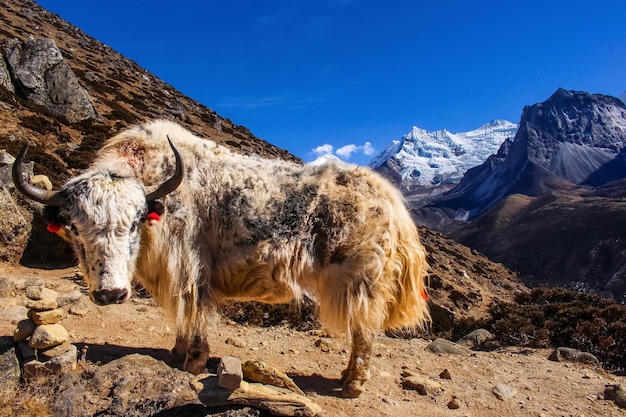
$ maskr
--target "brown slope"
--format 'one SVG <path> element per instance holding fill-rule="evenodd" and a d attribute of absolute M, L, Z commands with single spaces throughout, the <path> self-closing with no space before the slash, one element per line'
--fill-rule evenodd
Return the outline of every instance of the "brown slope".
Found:
<path fill-rule="evenodd" d="M 512 195 L 468 226 L 455 232 L 454 238 L 464 244 L 476 248 L 494 260 L 520 272 L 523 280 L 529 285 L 562 286 L 578 289 L 590 290 L 624 303 L 626 292 L 626 199 L 611 196 L 623 192 L 623 181 L 618 184 L 610 184 L 597 190 L 582 188 L 569 192 L 558 191 L 539 197 Z"/>

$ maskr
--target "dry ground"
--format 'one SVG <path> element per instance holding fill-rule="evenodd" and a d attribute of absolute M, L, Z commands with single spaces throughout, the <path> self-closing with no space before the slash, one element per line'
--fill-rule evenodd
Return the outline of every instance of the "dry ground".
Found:
<path fill-rule="evenodd" d="M 434 354 L 424 349 L 430 342 L 422 339 L 405 340 L 380 337 L 376 341 L 372 363 L 372 377 L 360 399 L 340 399 L 337 378 L 349 359 L 349 345 L 346 339 L 332 339 L 330 352 L 324 352 L 314 344 L 321 337 L 319 332 L 300 332 L 284 327 L 259 328 L 242 326 L 222 320 L 215 328 L 211 343 L 212 357 L 237 356 L 243 361 L 259 358 L 277 366 L 289 374 L 300 387 L 322 407 L 326 416 L 467 416 L 478 417 L 523 416 L 626 416 L 626 410 L 620 410 L 613 402 L 602 399 L 606 384 L 626 383 L 626 378 L 608 373 L 592 366 L 547 361 L 550 351 L 510 348 L 496 352 L 476 352 L 466 356 Z M 62 323 L 68 330 L 74 343 L 79 347 L 90 361 L 104 363 L 127 354 L 140 353 L 167 361 L 168 351 L 174 343 L 173 327 L 158 308 L 151 305 L 150 299 L 135 298 L 127 304 L 99 307 L 87 301 L 89 312 L 83 316 L 67 313 Z M 44 279 L 49 287 L 61 292 L 83 287 L 76 279 L 76 269 L 49 271 L 0 265 L 0 276 L 15 279 L 37 277 Z M 400 380 L 404 369 L 430 378 L 442 384 L 445 391 L 435 396 L 422 396 L 416 392 L 401 388 Z M 516 395 L 504 401 L 498 399 L 490 392 L 496 384 L 504 384 L 516 390 Z M 11 335 L 15 326 L 5 320 L 0 322 L 0 336 Z M 461 408 L 449 409 L 448 404 L 453 397 L 458 397 Z M 440 379 L 439 374 L 447 368 L 452 376 L 450 380 Z M 243 348 L 226 342 L 230 337 L 246 344 Z M 22 302 L 17 295 L 16 304 Z"/>

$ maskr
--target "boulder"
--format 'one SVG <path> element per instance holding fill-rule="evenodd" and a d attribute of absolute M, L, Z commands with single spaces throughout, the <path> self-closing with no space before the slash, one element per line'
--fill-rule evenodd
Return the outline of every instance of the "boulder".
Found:
<path fill-rule="evenodd" d="M 465 346 L 469 348 L 476 348 L 482 345 L 487 341 L 494 339 L 494 335 L 488 331 L 484 329 L 478 329 L 471 332 L 457 341 L 457 344 Z"/>
<path fill-rule="evenodd" d="M 427 346 L 426 349 L 431 352 L 441 354 L 452 354 L 465 355 L 471 353 L 471 351 L 465 347 L 457 344 L 453 342 L 446 339 L 439 338 L 436 339 Z"/>
<path fill-rule="evenodd" d="M 583 352 L 572 348 L 562 347 L 558 347 L 551 354 L 548 359 L 554 361 L 563 362 L 561 361 L 566 361 L 589 364 L 592 365 L 599 365 L 599 361 L 596 356 L 592 354 L 587 352 Z"/>
<path fill-rule="evenodd" d="M 13 85 L 11 81 L 11 79 L 6 63 L 2 57 L 0 57 L 0 87 L 1 87 L 13 93 L 15 92 L 14 86 Z"/>
<path fill-rule="evenodd" d="M 44 107 L 53 114 L 64 117 L 68 122 L 73 123 L 95 118 L 96 113 L 90 98 L 86 91 L 80 85 L 78 79 L 64 59 L 60 51 L 53 39 L 32 39 L 22 42 L 16 39 L 12 39 L 5 44 L 4 52 L 9 72 L 12 76 L 15 88 L 29 100 L 36 104 Z"/>

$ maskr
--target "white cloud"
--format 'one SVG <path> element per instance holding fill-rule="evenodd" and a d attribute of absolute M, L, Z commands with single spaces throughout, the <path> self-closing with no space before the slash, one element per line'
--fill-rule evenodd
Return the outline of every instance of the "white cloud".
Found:
<path fill-rule="evenodd" d="M 333 153 L 334 148 L 332 145 L 328 144 L 324 144 L 317 147 L 313 149 L 313 153 L 316 155 L 320 156 Z"/>
<path fill-rule="evenodd" d="M 349 144 L 337 149 L 335 152 L 338 156 L 345 159 L 349 159 L 352 153 L 354 153 L 358 148 L 357 146 L 353 144 Z"/>
<path fill-rule="evenodd" d="M 365 142 L 365 143 L 362 147 L 362 148 L 364 155 L 370 156 L 374 155 L 376 151 L 371 142 Z"/>

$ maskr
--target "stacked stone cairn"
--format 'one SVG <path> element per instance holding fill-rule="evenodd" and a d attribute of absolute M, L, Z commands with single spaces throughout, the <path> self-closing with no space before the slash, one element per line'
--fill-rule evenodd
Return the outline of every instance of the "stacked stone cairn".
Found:
<path fill-rule="evenodd" d="M 77 348 L 69 342 L 69 335 L 67 331 L 60 323 L 65 315 L 57 300 L 58 292 L 36 284 L 26 288 L 26 295 L 27 299 L 25 305 L 28 310 L 28 318 L 20 321 L 15 329 L 14 336 L 23 365 L 23 377 L 27 379 L 37 376 L 59 373 L 66 370 L 75 369 L 77 362 Z"/>

